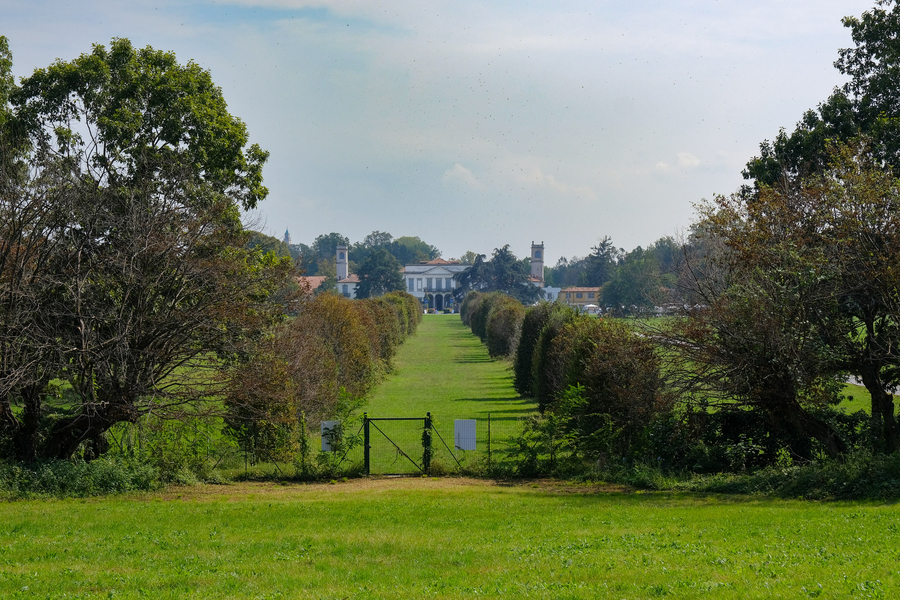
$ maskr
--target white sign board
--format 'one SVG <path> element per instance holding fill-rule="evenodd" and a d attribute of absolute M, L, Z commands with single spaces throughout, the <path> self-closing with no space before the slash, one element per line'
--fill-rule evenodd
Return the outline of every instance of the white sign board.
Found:
<path fill-rule="evenodd" d="M 321 429 L 322 451 L 328 452 L 332 451 L 332 446 L 331 442 L 339 435 L 340 427 L 340 421 L 325 421 L 321 423 Z"/>
<path fill-rule="evenodd" d="M 454 421 L 454 432 L 455 448 L 462 450 L 476 450 L 476 420 L 472 419 L 463 420 L 459 419 Z"/>

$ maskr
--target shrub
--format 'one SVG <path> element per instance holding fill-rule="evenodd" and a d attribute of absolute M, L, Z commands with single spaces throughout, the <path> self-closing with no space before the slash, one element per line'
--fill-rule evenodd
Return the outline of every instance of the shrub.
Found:
<path fill-rule="evenodd" d="M 574 308 L 559 304 L 552 304 L 552 308 L 540 333 L 534 348 L 532 359 L 532 389 L 541 411 L 545 411 L 552 403 L 556 395 L 566 387 L 564 380 L 560 380 L 549 364 L 552 344 L 555 338 L 566 324 L 578 318 L 578 313 Z"/>
<path fill-rule="evenodd" d="M 492 357 L 508 356 L 514 352 L 518 343 L 521 325 L 525 315 L 525 309 L 519 301 L 507 296 L 502 296 L 495 301 L 488 317 L 486 326 L 487 334 L 486 344 L 489 352 Z"/>
<path fill-rule="evenodd" d="M 473 303 L 474 305 L 470 314 L 470 327 L 473 333 L 479 337 L 484 343 L 487 338 L 487 323 L 491 312 L 495 305 L 505 297 L 502 293 L 496 292 L 492 292 L 487 294 L 481 294 Z"/>
<path fill-rule="evenodd" d="M 545 302 L 541 302 L 536 306 L 529 308 L 526 312 L 522 321 L 519 338 L 515 350 L 513 369 L 515 390 L 522 396 L 531 396 L 533 392 L 533 381 L 532 362 L 534 350 L 541 332 L 555 305 Z"/>
<path fill-rule="evenodd" d="M 471 319 L 472 311 L 475 310 L 482 299 L 483 294 L 476 291 L 469 291 L 466 295 L 460 307 L 460 318 L 465 325 L 471 327 Z"/>
<path fill-rule="evenodd" d="M 159 486 L 158 470 L 148 464 L 137 460 L 129 460 L 121 458 L 102 458 L 89 462 L 59 460 L 35 463 L 29 465 L 0 463 L 0 494 L 12 498 L 22 498 L 47 496 L 64 497 L 83 497 L 137 491 L 152 490 Z"/>

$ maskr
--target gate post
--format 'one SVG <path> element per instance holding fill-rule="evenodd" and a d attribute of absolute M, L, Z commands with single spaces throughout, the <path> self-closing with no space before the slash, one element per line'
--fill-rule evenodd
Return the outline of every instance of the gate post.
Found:
<path fill-rule="evenodd" d="M 432 454 L 432 424 L 431 413 L 427 412 L 424 422 L 424 426 L 422 439 L 423 447 L 423 466 L 426 474 L 430 474 L 430 469 Z"/>
<path fill-rule="evenodd" d="M 370 476 L 370 431 L 369 420 L 367 412 L 363 412 L 364 430 L 364 472 L 366 476 Z"/>

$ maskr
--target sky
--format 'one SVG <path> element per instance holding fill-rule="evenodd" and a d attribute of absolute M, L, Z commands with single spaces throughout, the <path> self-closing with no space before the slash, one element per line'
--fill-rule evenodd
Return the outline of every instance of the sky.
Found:
<path fill-rule="evenodd" d="M 281 238 L 288 229 L 293 242 L 310 244 L 319 235 L 337 231 L 355 243 L 376 229 L 398 236 L 417 236 L 440 249 L 444 258 L 458 257 L 468 250 L 487 254 L 506 243 L 520 257 L 528 256 L 531 242 L 543 242 L 550 266 L 560 257 L 585 256 L 604 235 L 626 251 L 684 231 L 693 221 L 696 202 L 733 192 L 743 183 L 741 168 L 782 127 L 789 129 L 846 79 L 832 66 L 839 50 L 853 43 L 840 18 L 870 10 L 875 0 L 768 0 L 595 1 L 297 0 L 112 0 L 42 1 L 0 0 L 0 34 L 8 36 L 16 75 L 22 78 L 58 59 L 69 60 L 117 37 L 175 53 L 180 63 L 192 60 L 210 72 L 234 115 L 245 121 L 252 141 L 272 153 L 263 173 L 270 195 L 248 219 L 264 232 Z"/>

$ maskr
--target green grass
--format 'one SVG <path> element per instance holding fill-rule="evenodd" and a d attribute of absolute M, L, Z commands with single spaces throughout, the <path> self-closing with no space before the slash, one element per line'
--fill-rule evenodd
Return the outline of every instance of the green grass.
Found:
<path fill-rule="evenodd" d="M 518 397 L 513 387 L 509 362 L 491 360 L 485 347 L 460 320 L 458 315 L 425 315 L 416 335 L 402 344 L 394 362 L 394 371 L 378 387 L 369 400 L 366 409 L 372 417 L 419 417 L 430 411 L 434 416 L 444 419 L 486 417 L 489 412 L 493 417 L 513 417 L 526 416 L 536 412 L 536 404 L 531 400 Z"/>
<path fill-rule="evenodd" d="M 131 498 L 6 503 L 0 506 L 0 598 L 468 598 L 473 597 L 540 598 L 891 598 L 900 593 L 898 506 L 891 505 L 704 498 L 690 495 L 610 493 L 587 486 L 499 485 L 483 482 L 416 478 L 313 486 L 239 485 L 195 488 Z"/>
<path fill-rule="evenodd" d="M 847 413 L 853 413 L 862 410 L 870 414 L 871 412 L 871 396 L 864 386 L 847 383 L 841 393 L 845 398 L 838 406 L 839 409 Z"/>

